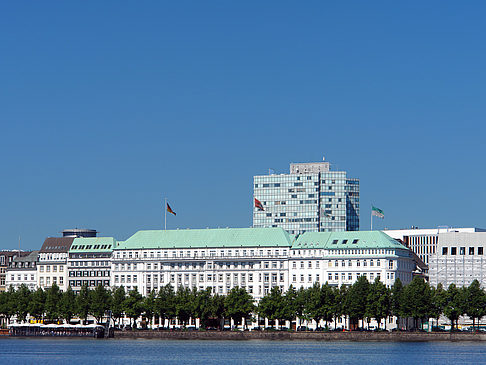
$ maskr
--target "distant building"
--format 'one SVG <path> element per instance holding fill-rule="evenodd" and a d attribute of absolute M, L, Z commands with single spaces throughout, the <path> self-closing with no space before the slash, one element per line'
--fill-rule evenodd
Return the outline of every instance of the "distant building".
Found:
<path fill-rule="evenodd" d="M 0 251 L 0 292 L 3 291 L 7 290 L 6 281 L 6 272 L 9 266 L 16 257 L 19 257 L 24 256 L 28 254 L 28 252 L 20 251 Z"/>
<path fill-rule="evenodd" d="M 422 229 L 416 228 L 392 230 L 384 230 L 383 232 L 393 238 L 398 240 L 415 252 L 426 265 L 429 265 L 430 256 L 435 254 L 437 249 L 439 233 L 454 232 L 486 232 L 486 229 L 474 228 L 454 228 L 445 226 L 432 229 Z"/>
<path fill-rule="evenodd" d="M 62 290 L 67 290 L 67 262 L 69 250 L 75 238 L 73 237 L 48 237 L 44 242 L 39 252 L 39 258 L 37 266 L 38 286 L 44 289 L 50 288 L 55 283 Z"/>
<path fill-rule="evenodd" d="M 111 257 L 112 251 L 115 245 L 115 239 L 111 237 L 96 237 L 94 238 L 75 238 L 69 250 L 69 255 L 67 267 L 69 282 L 68 284 L 75 292 L 79 292 L 82 286 L 86 285 L 88 288 L 93 289 L 97 286 L 101 285 L 108 289 L 110 288 L 110 279 Z"/>
<path fill-rule="evenodd" d="M 457 286 L 469 286 L 474 279 L 478 280 L 482 287 L 486 287 L 486 232 L 449 232 L 447 233 L 439 233 L 436 254 L 430 255 L 429 276 L 431 285 L 436 286 L 440 283 L 446 288 L 453 283 Z"/>
<path fill-rule="evenodd" d="M 331 171 L 329 162 L 318 162 L 314 163 L 291 163 L 290 168 L 290 174 L 275 174 L 254 176 L 254 198 L 258 199 L 263 205 L 263 210 L 253 207 L 253 228 L 274 227 L 280 227 L 292 234 L 308 232 L 359 231 L 359 180 L 354 178 L 347 178 L 347 171 Z"/>
<path fill-rule="evenodd" d="M 17 290 L 23 283 L 31 290 L 35 290 L 37 287 L 37 264 L 39 253 L 39 251 L 33 251 L 31 252 L 26 252 L 26 256 L 17 257 L 13 259 L 8 268 L 6 274 L 6 285 L 7 289 L 10 285 Z"/>

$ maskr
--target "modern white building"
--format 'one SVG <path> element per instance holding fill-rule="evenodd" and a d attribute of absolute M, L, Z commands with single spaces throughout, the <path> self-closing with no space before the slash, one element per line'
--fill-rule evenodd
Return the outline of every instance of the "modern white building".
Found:
<path fill-rule="evenodd" d="M 438 234 L 438 246 L 435 254 L 430 256 L 429 273 L 429 278 L 431 285 L 436 286 L 440 283 L 446 288 L 453 283 L 457 286 L 469 286 L 473 280 L 477 279 L 483 288 L 486 287 L 486 259 L 485 255 L 486 241 L 486 232 L 449 232 Z"/>
<path fill-rule="evenodd" d="M 253 228 L 274 227 L 282 227 L 291 234 L 307 232 L 359 231 L 359 180 L 347 177 L 347 171 L 331 171 L 329 162 L 317 162 L 315 163 L 291 163 L 290 168 L 290 174 L 274 174 L 254 176 L 254 198 L 261 202 L 263 206 L 263 211 L 257 207 L 253 207 Z"/>
<path fill-rule="evenodd" d="M 68 280 L 68 284 L 75 292 L 79 292 L 82 286 L 86 285 L 88 288 L 93 289 L 97 286 L 101 285 L 108 289 L 110 284 L 111 254 L 116 241 L 111 237 L 90 237 L 88 238 L 80 237 L 75 238 L 69 250 L 69 257 L 67 261 Z"/>
<path fill-rule="evenodd" d="M 456 232 L 486 232 L 486 229 L 474 228 L 456 228 L 445 226 L 441 226 L 433 229 L 422 229 L 414 227 L 409 229 L 387 230 L 382 231 L 393 238 L 398 240 L 417 254 L 426 265 L 429 265 L 430 256 L 436 254 L 438 242 L 439 233 Z"/>
<path fill-rule="evenodd" d="M 7 288 L 11 286 L 16 290 L 23 284 L 27 286 L 28 289 L 33 290 L 37 289 L 37 264 L 39 253 L 39 251 L 33 251 L 24 256 L 15 257 L 11 263 L 10 261 L 6 274 L 6 286 Z"/>

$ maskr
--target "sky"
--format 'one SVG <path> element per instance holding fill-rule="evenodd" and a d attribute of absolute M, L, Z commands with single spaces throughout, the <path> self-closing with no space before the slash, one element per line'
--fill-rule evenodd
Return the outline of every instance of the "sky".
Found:
<path fill-rule="evenodd" d="M 449 226 L 486 227 L 484 208 L 486 84 L 486 3 L 479 1 L 370 1 L 266 1 L 221 1 L 30 1 L 0 2 L 0 248 L 17 249 L 20 238 L 22 249 L 39 249 L 47 236 L 59 236 L 63 228 L 96 228 L 102 236 L 112 236 L 122 241 L 141 229 L 163 229 L 165 196 L 178 216 L 168 216 L 168 228 L 249 227 L 252 223 L 252 176 L 268 173 L 268 169 L 287 174 L 290 162 L 330 161 L 334 169 L 348 171 L 348 176 L 360 179 L 361 229 L 369 229 L 371 204 L 385 211 L 385 220 L 374 219 L 374 229 Z"/>

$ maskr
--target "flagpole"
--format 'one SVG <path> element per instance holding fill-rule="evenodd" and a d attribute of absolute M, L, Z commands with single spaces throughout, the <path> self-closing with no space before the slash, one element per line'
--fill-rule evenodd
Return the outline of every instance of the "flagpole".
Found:
<path fill-rule="evenodd" d="M 167 224 L 167 198 L 165 198 L 164 213 L 164 230 L 166 230 Z"/>
<path fill-rule="evenodd" d="M 371 222 L 370 229 L 372 232 L 373 228 L 373 208 L 371 211 Z"/>

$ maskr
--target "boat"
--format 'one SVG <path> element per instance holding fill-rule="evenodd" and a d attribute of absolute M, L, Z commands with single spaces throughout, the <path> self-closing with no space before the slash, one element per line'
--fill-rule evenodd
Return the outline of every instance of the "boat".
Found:
<path fill-rule="evenodd" d="M 22 324 L 13 324 L 9 325 L 9 335 L 15 337 L 83 337 L 104 338 L 105 332 L 105 327 L 100 325 L 91 324 L 89 325 L 53 324 L 37 324 L 26 323 Z"/>

